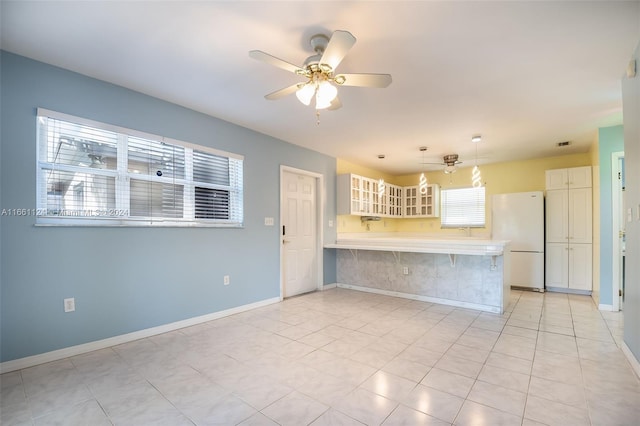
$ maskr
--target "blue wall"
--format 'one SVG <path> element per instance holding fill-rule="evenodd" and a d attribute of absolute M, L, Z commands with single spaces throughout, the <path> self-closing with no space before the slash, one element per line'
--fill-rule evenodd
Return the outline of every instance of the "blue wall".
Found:
<path fill-rule="evenodd" d="M 599 129 L 599 138 L 600 194 L 600 304 L 609 305 L 613 305 L 612 292 L 612 283 L 613 271 L 612 256 L 613 244 L 612 240 L 613 236 L 612 223 L 612 174 L 611 153 L 624 151 L 624 131 L 623 126 L 616 126 Z"/>
<path fill-rule="evenodd" d="M 264 217 L 279 218 L 279 188 L 280 164 L 324 174 L 326 190 L 324 241 L 335 241 L 335 229 L 327 226 L 328 219 L 335 220 L 335 159 L 149 96 L 6 52 L 1 52 L 1 131 L 0 208 L 35 208 L 36 158 L 36 108 L 41 107 L 94 120 L 164 136 L 244 155 L 244 199 L 245 227 L 241 229 L 207 228 L 128 228 L 34 227 L 34 217 L 3 217 L 0 223 L 1 264 L 0 281 L 1 362 L 7 361 L 119 335 L 244 305 L 279 296 L 279 226 L 264 227 Z M 336 282 L 335 255 L 331 250 L 324 250 L 324 283 Z M 76 297 L 76 312 L 68 314 L 63 313 L 63 298 Z M 222 276 L 229 274 L 232 285 L 222 286 Z"/>

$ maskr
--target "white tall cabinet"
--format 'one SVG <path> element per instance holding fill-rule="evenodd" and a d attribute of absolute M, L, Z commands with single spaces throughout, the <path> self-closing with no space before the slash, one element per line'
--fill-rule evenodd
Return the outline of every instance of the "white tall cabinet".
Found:
<path fill-rule="evenodd" d="M 578 292 L 592 292 L 592 193 L 591 166 L 573 168 L 546 170 L 546 205 L 545 209 L 546 223 L 546 260 L 545 277 L 547 290 Z"/>

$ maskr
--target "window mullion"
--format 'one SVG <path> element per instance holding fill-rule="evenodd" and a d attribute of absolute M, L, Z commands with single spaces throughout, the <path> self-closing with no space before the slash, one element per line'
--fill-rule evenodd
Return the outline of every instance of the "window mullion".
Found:
<path fill-rule="evenodd" d="M 127 216 L 130 216 L 130 191 L 128 169 L 128 137 L 124 134 L 118 134 L 117 161 L 117 166 L 118 176 L 116 180 L 116 208 L 127 212 Z"/>
<path fill-rule="evenodd" d="M 194 220 L 195 216 L 195 194 L 193 172 L 193 149 L 185 147 L 185 172 L 184 195 L 183 199 L 184 205 L 184 219 Z"/>

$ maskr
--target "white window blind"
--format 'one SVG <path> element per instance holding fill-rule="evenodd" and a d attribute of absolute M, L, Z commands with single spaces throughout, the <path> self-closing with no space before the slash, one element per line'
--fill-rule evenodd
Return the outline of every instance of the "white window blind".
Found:
<path fill-rule="evenodd" d="M 441 189 L 441 225 L 444 228 L 457 227 L 485 227 L 485 187 L 473 188 Z"/>
<path fill-rule="evenodd" d="M 132 131 L 40 109 L 38 113 L 38 195 L 37 208 L 39 224 L 89 225 L 182 226 L 243 226 L 243 157 L 208 148 Z"/>

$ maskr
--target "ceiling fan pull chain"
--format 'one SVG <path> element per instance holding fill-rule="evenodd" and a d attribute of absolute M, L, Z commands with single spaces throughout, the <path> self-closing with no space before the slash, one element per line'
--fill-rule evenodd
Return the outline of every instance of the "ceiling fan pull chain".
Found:
<path fill-rule="evenodd" d="M 320 121 L 320 110 L 316 109 L 317 123 L 316 123 L 319 127 Z"/>

